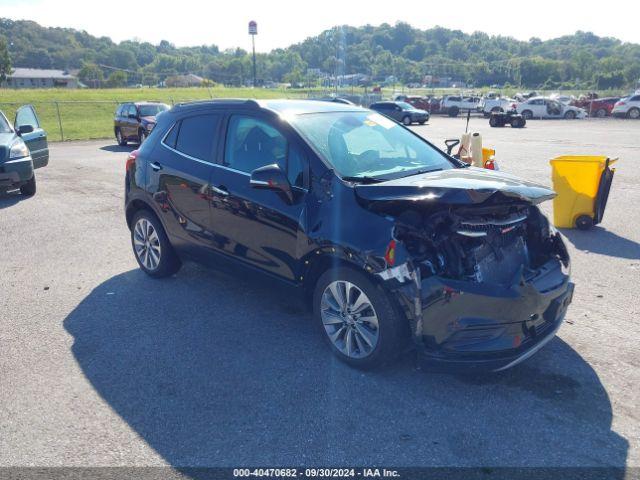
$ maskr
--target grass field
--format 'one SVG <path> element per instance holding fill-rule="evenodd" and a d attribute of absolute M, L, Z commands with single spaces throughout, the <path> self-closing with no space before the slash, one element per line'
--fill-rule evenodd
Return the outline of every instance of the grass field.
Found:
<path fill-rule="evenodd" d="M 67 89 L 0 89 L 0 108 L 11 121 L 14 117 L 15 111 L 20 105 L 33 104 L 41 120 L 42 127 L 47 131 L 50 141 L 96 139 L 113 137 L 113 115 L 118 103 L 125 101 L 147 100 L 164 102 L 171 105 L 180 102 L 216 98 L 306 98 L 311 95 L 318 97 L 328 94 L 330 90 L 313 90 L 265 89 L 213 87 L 211 88 L 176 88 L 104 89 L 100 90 L 88 89 L 71 90 Z M 420 89 L 411 91 L 399 88 L 393 89 L 383 89 L 383 98 L 391 98 L 398 93 L 415 94 L 430 94 L 441 95 L 449 93 L 459 93 L 460 89 Z M 364 93 L 362 88 L 340 90 L 342 95 Z M 512 95 L 512 91 L 505 91 L 505 95 Z M 611 95 L 611 92 L 602 92 L 603 95 Z M 569 94 L 578 94 L 581 92 L 565 92 Z"/>
<path fill-rule="evenodd" d="M 273 89 L 225 88 L 218 87 L 210 89 L 202 88 L 187 88 L 165 89 L 150 88 L 138 89 L 71 90 L 63 89 L 24 89 L 18 90 L 0 89 L 0 108 L 11 121 L 14 117 L 15 111 L 20 105 L 31 104 L 35 107 L 43 127 L 47 132 L 51 141 L 107 138 L 113 135 L 113 117 L 117 104 L 124 101 L 135 101 L 142 100 L 159 101 L 171 104 L 188 101 L 215 98 L 296 98 L 309 96 L 307 91 L 293 91 Z M 58 110 L 60 118 L 58 123 Z"/>

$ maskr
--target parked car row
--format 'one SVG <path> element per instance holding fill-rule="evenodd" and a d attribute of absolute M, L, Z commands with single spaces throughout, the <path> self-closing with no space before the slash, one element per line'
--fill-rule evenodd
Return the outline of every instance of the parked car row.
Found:
<path fill-rule="evenodd" d="M 534 91 L 524 93 L 516 93 L 513 98 L 504 97 L 494 92 L 490 92 L 484 96 L 472 95 L 447 95 L 443 97 L 398 95 L 394 100 L 408 103 L 419 109 L 424 110 L 432 114 L 437 113 L 445 114 L 453 117 L 470 112 L 475 114 L 480 113 L 487 117 L 494 113 L 505 113 L 510 111 L 521 113 L 526 119 L 541 118 L 552 118 L 579 119 L 587 116 L 601 118 L 609 116 L 625 117 L 635 119 L 640 118 L 640 93 L 636 93 L 623 98 L 613 96 L 600 98 L 594 93 L 583 95 L 577 98 L 571 95 L 555 94 L 548 96 L 542 96 Z"/>

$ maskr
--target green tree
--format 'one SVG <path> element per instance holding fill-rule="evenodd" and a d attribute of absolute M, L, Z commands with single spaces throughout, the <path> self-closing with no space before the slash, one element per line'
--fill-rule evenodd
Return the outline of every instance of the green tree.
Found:
<path fill-rule="evenodd" d="M 7 77 L 11 74 L 12 68 L 11 60 L 8 49 L 8 45 L 6 39 L 2 36 L 0 36 L 0 84 L 6 81 Z"/>
<path fill-rule="evenodd" d="M 86 63 L 83 67 L 78 74 L 78 78 L 86 85 L 92 88 L 99 88 L 102 84 L 104 80 L 104 76 L 102 71 L 98 65 L 91 63 Z"/>
<path fill-rule="evenodd" d="M 107 87 L 111 88 L 115 88 L 122 87 L 126 86 L 127 80 L 127 76 L 125 72 L 121 71 L 115 71 L 110 74 L 108 78 L 106 83 Z"/>

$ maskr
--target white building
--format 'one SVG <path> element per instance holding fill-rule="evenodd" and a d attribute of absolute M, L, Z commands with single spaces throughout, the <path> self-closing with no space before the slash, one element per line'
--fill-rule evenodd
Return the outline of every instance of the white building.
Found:
<path fill-rule="evenodd" d="M 78 80 L 76 76 L 72 75 L 68 71 L 58 70 L 23 68 L 15 68 L 11 74 L 7 76 L 6 86 L 10 88 L 78 88 Z"/>

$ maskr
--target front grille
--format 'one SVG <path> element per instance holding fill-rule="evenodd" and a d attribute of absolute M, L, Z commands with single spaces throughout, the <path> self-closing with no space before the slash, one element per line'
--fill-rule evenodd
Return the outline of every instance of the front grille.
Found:
<path fill-rule="evenodd" d="M 458 234 L 471 237 L 481 237 L 486 236 L 491 233 L 502 235 L 509 233 L 526 221 L 527 216 L 522 214 L 515 214 L 506 217 L 483 220 L 464 220 L 460 222 L 457 231 Z"/>

